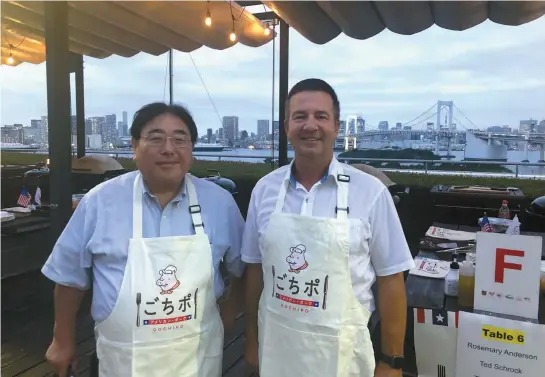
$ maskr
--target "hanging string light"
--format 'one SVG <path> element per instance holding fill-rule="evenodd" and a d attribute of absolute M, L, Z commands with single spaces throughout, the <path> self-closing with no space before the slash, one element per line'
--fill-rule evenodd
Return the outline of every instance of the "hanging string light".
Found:
<path fill-rule="evenodd" d="M 15 62 L 15 60 L 13 56 L 12 51 L 18 48 L 26 39 L 26 37 L 23 37 L 22 41 L 16 46 L 10 43 L 5 34 L 4 29 L 2 29 L 2 33 L 3 37 L 6 41 L 8 45 L 9 50 L 9 54 L 7 59 L 7 63 L 12 66 Z"/>
<path fill-rule="evenodd" d="M 207 8 L 205 20 L 205 25 L 209 27 L 212 25 L 212 20 L 210 11 L 209 6 L 209 0 L 207 2 Z"/>
<path fill-rule="evenodd" d="M 233 14 L 232 5 L 230 1 L 229 6 L 230 4 L 230 10 L 232 22 L 232 30 L 229 36 L 229 38 L 231 42 L 235 42 L 237 39 L 235 28 L 235 18 Z"/>

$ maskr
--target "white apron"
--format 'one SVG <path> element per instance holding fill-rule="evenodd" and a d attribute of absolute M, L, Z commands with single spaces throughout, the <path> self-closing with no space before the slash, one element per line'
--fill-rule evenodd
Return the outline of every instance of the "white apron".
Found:
<path fill-rule="evenodd" d="M 195 189 L 190 177 L 186 175 L 185 182 L 190 204 L 189 208 L 196 234 L 191 236 L 182 236 L 151 238 L 142 238 L 142 205 L 143 187 L 141 175 L 137 174 L 134 185 L 133 214 L 133 237 L 130 241 L 126 268 L 118 299 L 109 317 L 96 325 L 99 377 L 221 377 L 223 342 L 223 327 L 214 295 L 212 254 L 209 240 L 204 231 Z"/>
<path fill-rule="evenodd" d="M 373 377 L 375 365 L 374 353 L 367 325 L 370 317 L 370 312 L 362 306 L 355 296 L 352 286 L 348 261 L 349 249 L 348 190 L 350 177 L 339 173 L 338 180 L 336 218 L 318 218 L 294 214 L 282 213 L 288 183 L 282 184 L 276 206 L 262 241 L 264 288 L 259 307 L 259 361 L 260 377 Z"/>

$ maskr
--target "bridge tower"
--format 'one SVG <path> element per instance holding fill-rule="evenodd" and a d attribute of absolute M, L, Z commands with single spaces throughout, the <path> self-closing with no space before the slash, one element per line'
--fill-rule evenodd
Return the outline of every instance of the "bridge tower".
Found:
<path fill-rule="evenodd" d="M 352 149 L 356 149 L 357 131 L 357 125 L 358 115 L 349 115 L 346 119 L 346 123 L 344 139 L 345 141 L 345 151 Z"/>
<path fill-rule="evenodd" d="M 439 100 L 437 103 L 437 114 L 436 129 L 437 133 L 435 139 L 435 153 L 438 154 L 439 152 L 439 134 L 438 134 L 441 130 L 441 125 L 442 115 L 445 115 L 446 125 L 449 131 L 452 130 L 453 118 L 453 105 L 454 107 L 453 101 L 443 101 Z"/>

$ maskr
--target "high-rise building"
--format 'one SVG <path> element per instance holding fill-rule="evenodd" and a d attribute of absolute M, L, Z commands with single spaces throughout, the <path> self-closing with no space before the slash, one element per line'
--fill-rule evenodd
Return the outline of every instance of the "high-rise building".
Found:
<path fill-rule="evenodd" d="M 257 137 L 260 138 L 268 137 L 270 133 L 269 128 L 269 120 L 258 120 L 257 123 Z"/>
<path fill-rule="evenodd" d="M 71 118 L 71 134 L 73 135 L 77 135 L 77 117 L 74 115 L 72 115 Z"/>
<path fill-rule="evenodd" d="M 279 121 L 275 121 L 277 120 L 273 121 L 272 130 L 273 140 L 274 140 L 278 139 L 279 135 Z"/>
<path fill-rule="evenodd" d="M 86 126 L 86 133 L 87 135 L 96 134 L 103 134 L 103 130 L 105 123 L 105 117 L 90 117 L 87 119 Z"/>
<path fill-rule="evenodd" d="M 40 125 L 42 137 L 42 142 L 48 143 L 48 117 L 46 116 L 42 116 L 41 119 Z"/>
<path fill-rule="evenodd" d="M 211 143 L 212 136 L 213 132 L 212 128 L 208 128 L 207 131 L 207 143 Z"/>
<path fill-rule="evenodd" d="M 402 123 L 400 122 L 396 122 L 396 127 L 395 125 L 396 130 L 401 130 L 402 128 Z"/>
<path fill-rule="evenodd" d="M 346 121 L 344 120 L 340 120 L 339 131 L 339 135 L 344 137 L 346 134 Z"/>
<path fill-rule="evenodd" d="M 224 133 L 223 131 L 224 140 L 232 142 L 238 138 L 239 132 L 239 127 L 238 123 L 239 119 L 238 116 L 224 116 L 223 119 L 223 127 Z"/>
<path fill-rule="evenodd" d="M 1 127 L 1 141 L 4 143 L 14 143 L 23 144 L 24 140 L 24 132 L 22 124 L 15 124 L 13 125 L 6 125 L 3 127 Z"/>
<path fill-rule="evenodd" d="M 382 131 L 387 131 L 389 129 L 389 125 L 388 121 L 380 121 L 378 125 L 378 129 Z"/>
<path fill-rule="evenodd" d="M 535 130 L 537 127 L 537 120 L 529 119 L 531 120 L 521 120 L 519 126 L 519 132 L 535 132 Z"/>
<path fill-rule="evenodd" d="M 545 133 L 545 120 L 541 120 L 543 121 L 540 121 L 537 127 L 535 132 L 540 133 Z"/>
<path fill-rule="evenodd" d="M 124 125 L 128 125 L 128 116 L 127 111 L 123 111 L 122 114 L 122 121 Z"/>
<path fill-rule="evenodd" d="M 104 126 L 102 130 L 102 141 L 108 143 L 115 143 L 117 139 L 118 135 L 116 116 L 115 114 L 111 114 L 105 116 Z"/>

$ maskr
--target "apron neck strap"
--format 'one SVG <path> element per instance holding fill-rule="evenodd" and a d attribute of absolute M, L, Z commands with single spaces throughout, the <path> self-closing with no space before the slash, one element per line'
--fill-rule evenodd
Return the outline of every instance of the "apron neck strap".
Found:
<path fill-rule="evenodd" d="M 335 208 L 336 216 L 337 219 L 347 219 L 349 212 L 348 198 L 350 177 L 351 176 L 343 174 L 343 171 L 339 169 L 340 173 L 337 176 L 337 204 Z"/>
<path fill-rule="evenodd" d="M 349 212 L 348 199 L 350 176 L 342 173 L 344 169 L 340 168 L 336 171 L 337 173 L 337 204 L 335 208 L 336 218 L 339 219 L 347 219 Z M 288 170 L 286 176 L 281 185 L 279 194 L 277 199 L 275 208 L 275 212 L 280 213 L 282 212 L 289 183 L 289 178 L 291 174 L 291 170 Z"/>
<path fill-rule="evenodd" d="M 133 239 L 142 239 L 142 206 L 143 189 L 142 176 L 139 171 L 134 181 L 133 190 Z"/>
<path fill-rule="evenodd" d="M 196 234 L 204 234 L 204 224 L 202 220 L 201 212 L 201 208 L 199 204 L 195 187 L 189 174 L 186 174 L 184 179 L 189 200 L 189 212 L 191 216 L 192 220 L 192 224 Z"/>
<path fill-rule="evenodd" d="M 142 219 L 143 207 L 142 203 L 143 193 L 142 173 L 138 173 L 135 179 L 133 189 L 133 238 L 138 239 L 142 238 L 142 231 L 143 223 Z M 196 234 L 204 234 L 204 224 L 201 215 L 201 209 L 199 205 L 195 188 L 188 173 L 186 175 L 184 181 L 189 200 L 189 210 L 192 220 L 192 224 Z"/>

